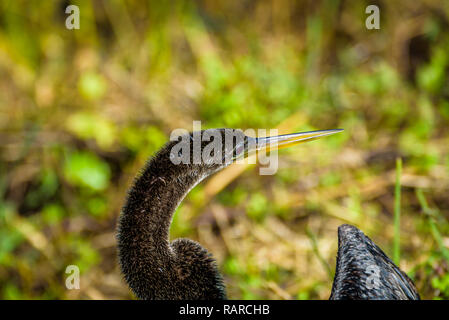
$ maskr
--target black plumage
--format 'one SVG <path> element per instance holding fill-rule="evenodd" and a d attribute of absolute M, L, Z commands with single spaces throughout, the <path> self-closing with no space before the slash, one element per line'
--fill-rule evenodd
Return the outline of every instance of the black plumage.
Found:
<path fill-rule="evenodd" d="M 336 270 L 330 299 L 333 300 L 404 300 L 420 300 L 419 295 L 411 279 L 393 263 L 383 251 L 361 231 L 353 226 L 345 224 L 339 227 L 338 232 L 338 239 L 339 245 L 337 259 Z"/>

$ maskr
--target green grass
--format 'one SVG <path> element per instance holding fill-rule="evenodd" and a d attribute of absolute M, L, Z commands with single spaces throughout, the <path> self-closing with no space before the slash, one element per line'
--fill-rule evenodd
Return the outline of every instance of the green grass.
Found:
<path fill-rule="evenodd" d="M 416 189 L 416 195 L 419 201 L 422 210 L 426 217 L 426 219 L 430 226 L 431 233 L 442 255 L 446 260 L 449 265 L 449 251 L 446 247 L 443 242 L 443 238 L 437 226 L 437 219 L 441 217 L 437 209 L 431 209 L 428 204 L 423 192 L 421 189 Z"/>
<path fill-rule="evenodd" d="M 401 186 L 402 164 L 402 158 L 398 158 L 396 161 L 396 174 L 395 187 L 394 200 L 395 198 L 394 205 L 394 233 L 393 256 L 393 260 L 398 266 L 400 261 L 400 236 L 401 238 L 400 232 L 401 224 L 400 220 L 401 214 Z"/>

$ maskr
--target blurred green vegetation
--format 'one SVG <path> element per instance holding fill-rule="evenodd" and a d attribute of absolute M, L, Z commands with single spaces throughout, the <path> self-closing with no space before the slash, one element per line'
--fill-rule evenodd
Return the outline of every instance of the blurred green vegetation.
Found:
<path fill-rule="evenodd" d="M 0 7 L 0 299 L 98 299 L 131 297 L 118 269 L 115 242 L 115 225 L 129 185 L 148 157 L 163 145 L 174 128 L 192 129 L 192 120 L 202 120 L 203 127 L 276 128 L 292 132 L 313 129 L 345 128 L 345 133 L 280 152 L 279 170 L 275 176 L 260 176 L 255 165 L 238 175 L 221 191 L 210 194 L 215 179 L 197 186 L 177 210 L 170 236 L 196 239 L 214 254 L 224 275 L 231 299 L 325 299 L 329 297 L 337 247 L 337 226 L 346 222 L 358 226 L 392 257 L 395 235 L 400 243 L 400 266 L 413 278 L 423 299 L 449 299 L 449 131 L 449 2 L 435 0 L 413 1 L 375 1 L 381 12 L 381 30 L 365 29 L 365 8 L 371 1 L 324 0 L 320 1 L 105 1 L 23 1 L 3 0 Z M 394 226 L 395 159 L 402 158 L 400 225 Z M 81 269 L 81 290 L 65 289 L 65 267 L 74 263 Z M 65 29 L 65 8 L 70 4 L 78 5 L 81 13 L 80 30 Z"/>

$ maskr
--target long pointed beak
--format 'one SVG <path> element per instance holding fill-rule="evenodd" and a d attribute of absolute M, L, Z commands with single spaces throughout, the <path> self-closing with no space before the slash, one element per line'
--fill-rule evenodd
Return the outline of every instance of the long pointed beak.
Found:
<path fill-rule="evenodd" d="M 250 142 L 250 151 L 257 151 L 265 149 L 268 151 L 273 150 L 280 149 L 296 145 L 302 143 L 314 140 L 337 133 L 343 131 L 343 129 L 331 129 L 329 130 L 322 130 L 297 133 L 288 134 L 276 136 L 256 138 L 251 138 L 255 140 Z"/>

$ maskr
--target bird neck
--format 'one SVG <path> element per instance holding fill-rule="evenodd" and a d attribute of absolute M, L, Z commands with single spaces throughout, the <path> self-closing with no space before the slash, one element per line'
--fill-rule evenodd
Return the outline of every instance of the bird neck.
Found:
<path fill-rule="evenodd" d="M 206 176 L 200 169 L 171 163 L 168 153 L 163 150 L 148 162 L 142 173 L 135 181 L 129 192 L 127 201 L 120 217 L 118 235 L 118 245 L 121 268 L 127 282 L 140 299 L 217 299 L 225 297 L 220 275 L 216 268 L 215 261 L 211 259 L 206 249 L 202 248 L 198 243 L 187 239 L 179 239 L 170 243 L 169 236 L 170 225 L 176 208 L 190 190 Z"/>
<path fill-rule="evenodd" d="M 133 226 L 132 234 L 135 240 L 139 239 L 139 243 L 146 242 L 159 252 L 169 252 L 170 249 L 169 232 L 174 213 L 179 204 L 193 187 L 203 178 L 201 177 L 173 169 L 174 165 L 170 163 L 161 165 L 159 159 L 155 159 L 150 160 L 140 177 L 136 179 L 132 188 L 130 189 L 127 202 L 123 210 L 123 215 L 132 216 Z"/>

